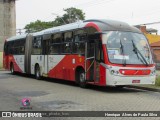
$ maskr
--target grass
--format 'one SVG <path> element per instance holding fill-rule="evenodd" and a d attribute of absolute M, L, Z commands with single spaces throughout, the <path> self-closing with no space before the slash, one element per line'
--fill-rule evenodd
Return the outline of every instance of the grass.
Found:
<path fill-rule="evenodd" d="M 0 52 L 0 69 L 4 68 L 3 67 L 3 52 Z"/>
<path fill-rule="evenodd" d="M 155 85 L 139 85 L 143 87 L 154 88 L 160 89 L 160 76 L 159 74 L 156 78 L 155 83 Z"/>
<path fill-rule="evenodd" d="M 144 87 L 153 88 L 160 89 L 160 74 L 157 74 L 156 81 L 155 79 L 155 84 L 153 85 L 137 85 L 140 86 Z"/>
<path fill-rule="evenodd" d="M 156 79 L 155 84 L 156 86 L 160 86 L 160 77 L 159 75 Z"/>

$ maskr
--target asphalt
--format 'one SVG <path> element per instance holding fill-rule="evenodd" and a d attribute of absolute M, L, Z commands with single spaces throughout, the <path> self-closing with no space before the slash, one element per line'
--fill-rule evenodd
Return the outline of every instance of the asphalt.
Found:
<path fill-rule="evenodd" d="M 160 92 L 160 87 L 158 88 L 153 88 L 149 87 L 139 86 L 133 85 L 135 86 L 130 85 L 127 87 L 134 88 L 144 90 L 156 92 Z"/>

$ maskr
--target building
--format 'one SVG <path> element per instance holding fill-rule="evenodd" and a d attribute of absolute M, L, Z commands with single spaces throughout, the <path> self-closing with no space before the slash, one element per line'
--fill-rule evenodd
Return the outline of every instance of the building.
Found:
<path fill-rule="evenodd" d="M 3 50 L 3 45 L 6 38 L 16 35 L 16 15 L 15 4 L 15 0 L 0 0 L 0 52 L 4 51 Z"/>
<path fill-rule="evenodd" d="M 155 42 L 151 44 L 150 45 L 152 49 L 153 53 L 154 61 L 155 62 L 158 69 L 160 69 L 160 40 L 159 42 Z"/>

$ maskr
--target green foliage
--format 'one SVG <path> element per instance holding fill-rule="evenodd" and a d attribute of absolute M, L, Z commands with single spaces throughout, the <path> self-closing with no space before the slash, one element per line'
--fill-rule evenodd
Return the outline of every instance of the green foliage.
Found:
<path fill-rule="evenodd" d="M 27 31 L 26 30 L 27 33 L 31 32 L 35 32 L 40 31 L 45 29 L 50 28 L 54 26 L 54 22 L 45 22 L 38 20 L 34 22 L 30 22 L 32 23 L 26 25 L 25 28 Z"/>
<path fill-rule="evenodd" d="M 83 13 L 83 11 L 79 9 L 71 7 L 71 8 L 64 9 L 64 10 L 66 13 L 61 17 L 57 16 L 55 20 L 55 21 L 46 22 L 38 20 L 34 22 L 32 22 L 26 25 L 24 29 L 26 29 L 26 33 L 38 32 L 39 31 L 49 28 L 56 26 L 58 26 L 66 24 L 75 22 L 79 20 L 84 20 L 85 18 L 85 13 Z"/>
<path fill-rule="evenodd" d="M 71 8 L 64 9 L 64 10 L 66 13 L 60 18 L 58 15 L 56 19 L 55 18 L 55 23 L 57 26 L 65 24 L 66 22 L 66 24 L 75 22 L 80 20 L 84 20 L 85 18 L 85 13 L 82 13 L 84 12 L 80 9 L 75 8 L 71 7 Z M 65 23 L 64 22 L 65 20 Z"/>
<path fill-rule="evenodd" d="M 160 77 L 159 75 L 156 79 L 155 85 L 158 86 L 160 86 Z"/>

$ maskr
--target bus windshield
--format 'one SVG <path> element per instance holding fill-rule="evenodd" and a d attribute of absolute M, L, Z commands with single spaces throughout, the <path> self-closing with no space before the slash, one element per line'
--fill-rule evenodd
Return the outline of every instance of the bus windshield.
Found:
<path fill-rule="evenodd" d="M 107 36 L 105 37 L 106 41 L 107 49 L 109 60 L 111 63 L 127 65 L 125 64 L 143 64 L 147 66 L 150 64 L 153 64 L 152 57 L 149 46 L 148 42 L 146 38 L 143 34 L 130 32 L 115 31 L 111 31 L 106 33 Z"/>

